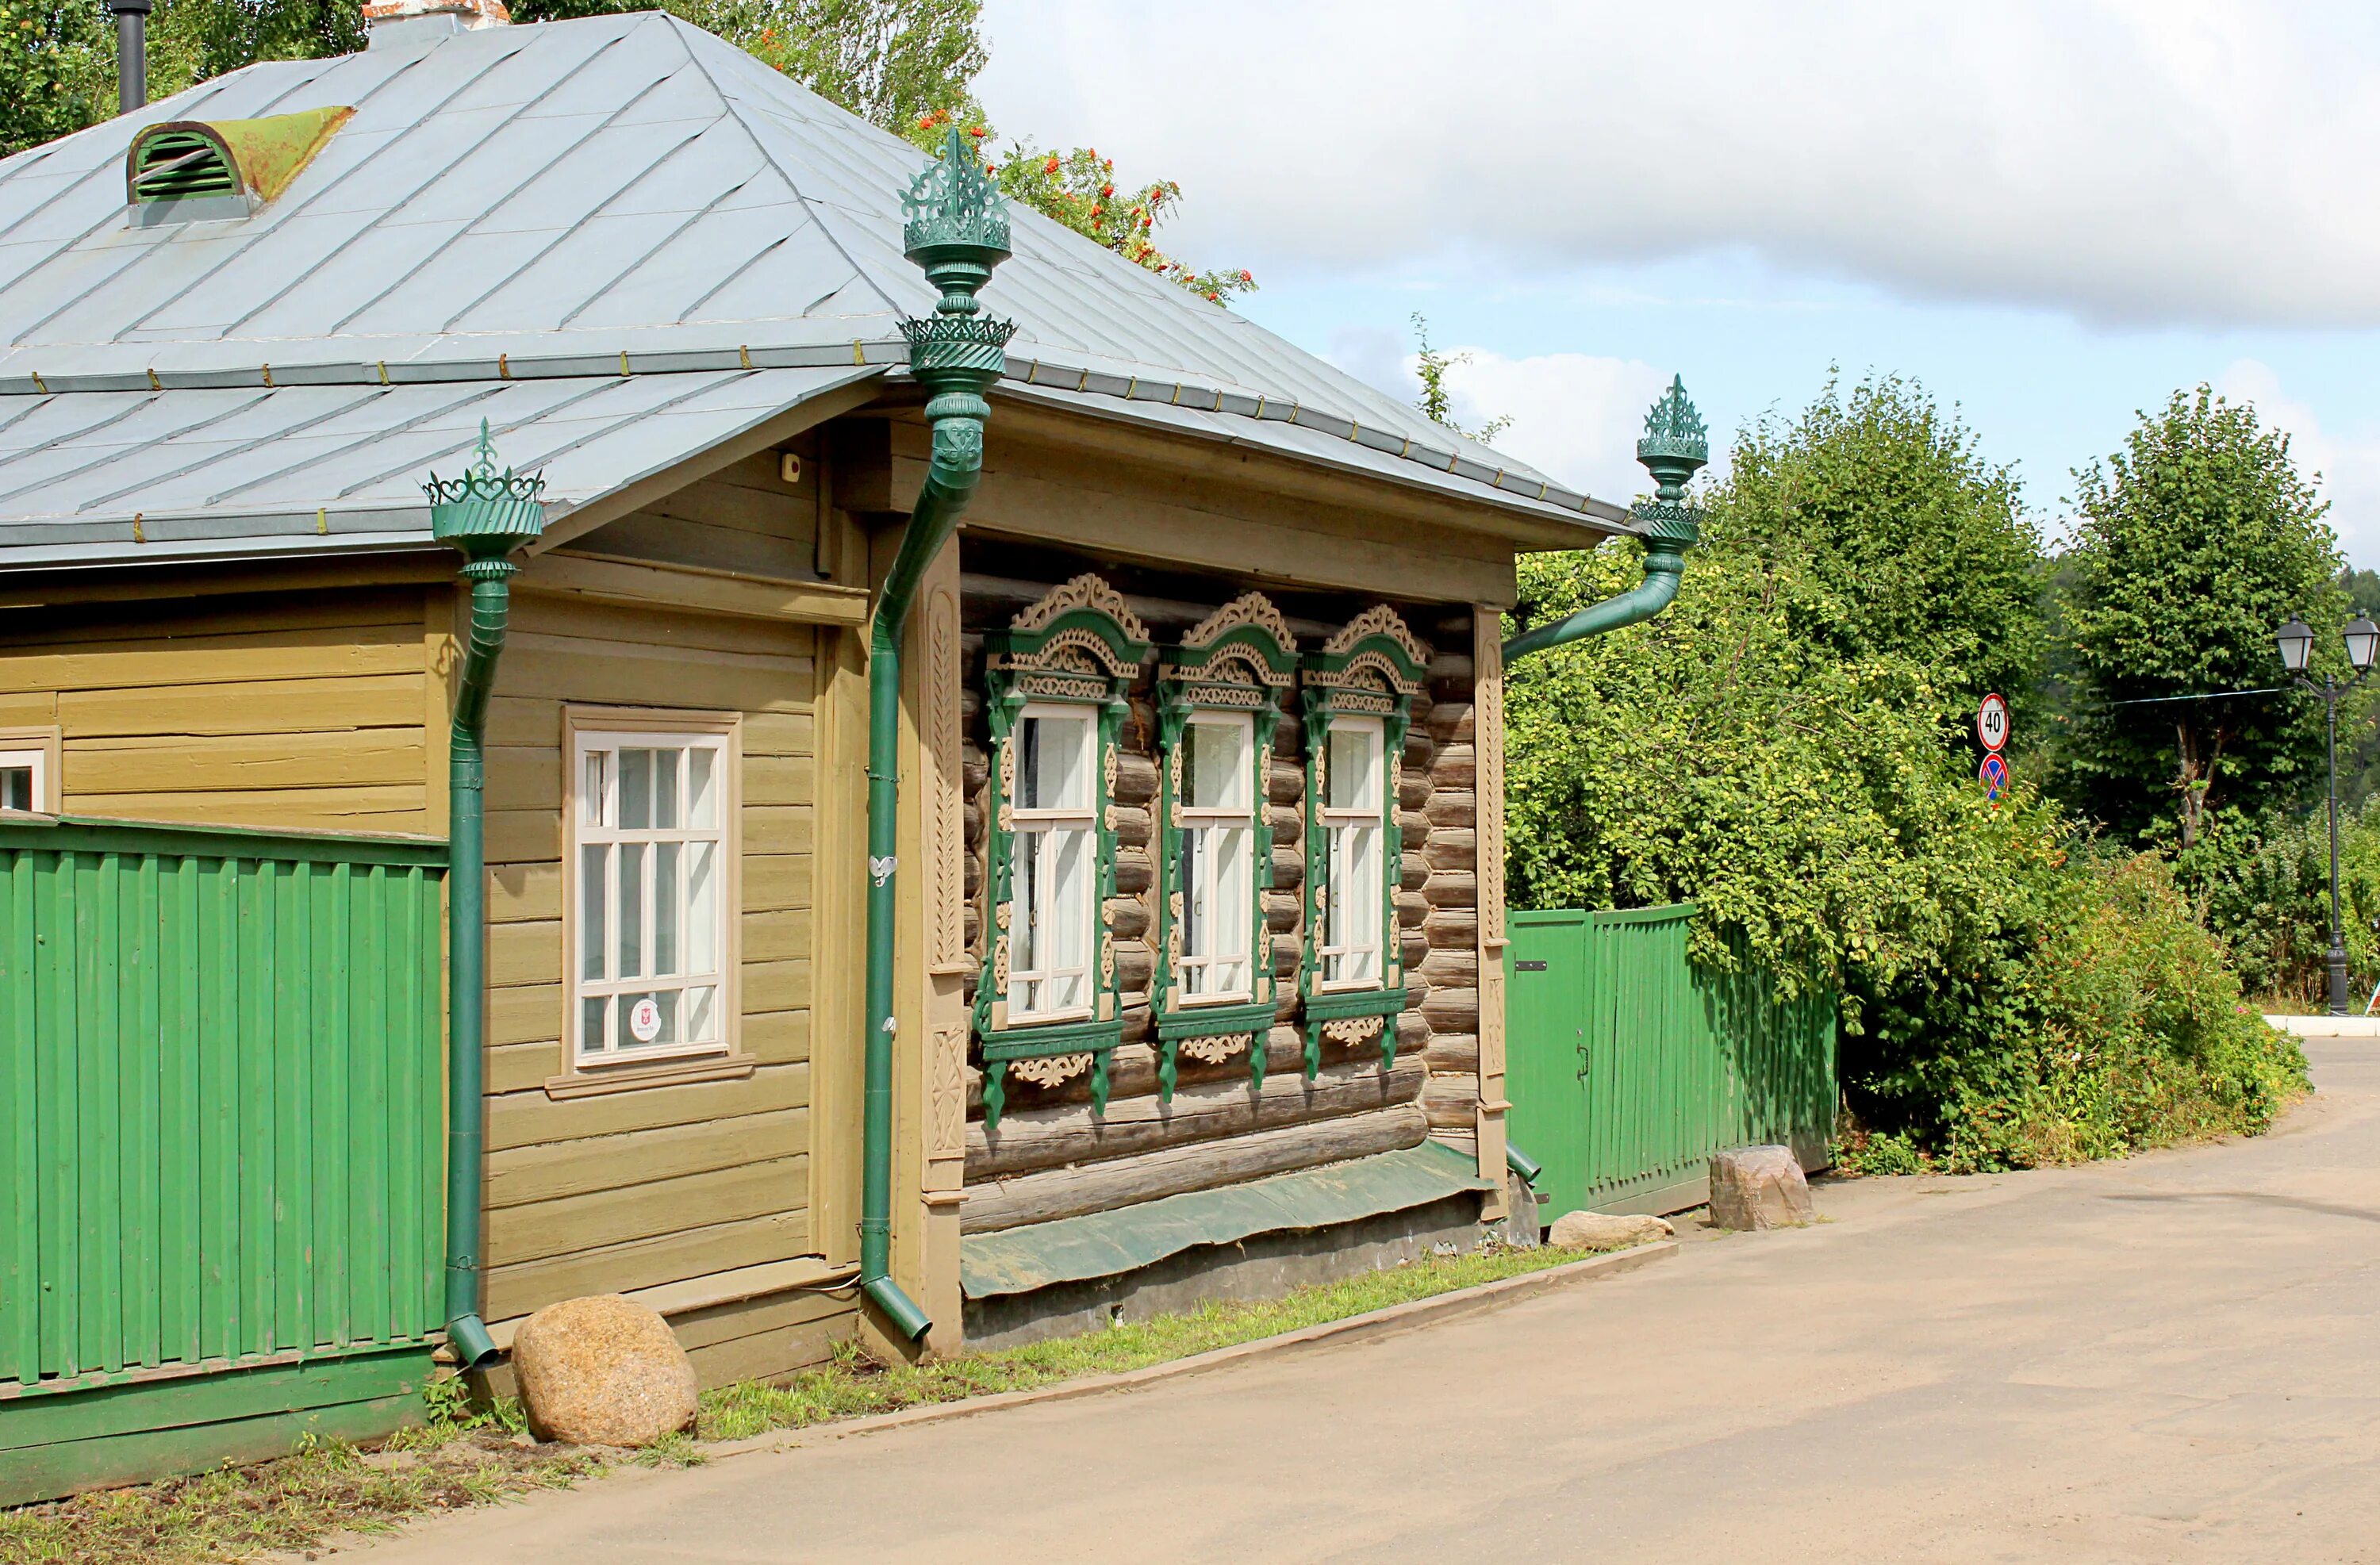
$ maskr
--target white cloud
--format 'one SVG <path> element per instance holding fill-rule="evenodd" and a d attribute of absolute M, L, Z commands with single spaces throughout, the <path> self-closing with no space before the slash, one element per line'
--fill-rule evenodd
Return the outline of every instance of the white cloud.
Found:
<path fill-rule="evenodd" d="M 1747 251 L 1781 271 L 1860 279 L 1912 297 L 2043 305 L 2106 322 L 2380 324 L 2380 214 L 2369 150 L 2380 138 L 2380 7 L 2210 0 L 2014 0 L 1989 6 L 1910 5 L 1904 0 L 1707 0 L 1693 5 L 1537 3 L 1450 8 L 1428 0 L 1328 0 L 1156 7 L 1125 0 L 991 0 L 987 23 L 994 58 L 979 87 L 997 124 L 1045 141 L 1097 143 L 1128 175 L 1161 174 L 1184 185 L 1181 248 L 1257 266 L 1344 273 L 1457 251 L 1520 273 L 1720 250 Z"/>
<path fill-rule="evenodd" d="M 2338 535 L 2347 558 L 2360 567 L 2380 566 L 2380 431 L 2367 429 L 2352 431 L 2326 430 L 2312 406 L 2288 395 L 2272 368 L 2255 359 L 2240 359 L 2227 367 L 2214 383 L 2217 391 L 2233 401 L 2253 404 L 2262 423 L 2289 431 L 2292 456 L 2302 472 L 2320 475 L 2320 491 L 2331 504 L 2325 520 Z"/>
<path fill-rule="evenodd" d="M 1473 431 L 1498 417 L 1512 420 L 1492 443 L 1495 448 L 1597 498 L 1624 505 L 1650 482 L 1634 460 L 1634 441 L 1645 413 L 1667 384 L 1668 375 L 1643 361 L 1569 352 L 1511 358 L 1482 347 L 1451 347 L 1445 381 L 1455 421 Z M 1419 396 L 1418 359 L 1405 340 L 1385 330 L 1348 329 L 1335 334 L 1327 356 L 1337 367 L 1409 403 Z"/>

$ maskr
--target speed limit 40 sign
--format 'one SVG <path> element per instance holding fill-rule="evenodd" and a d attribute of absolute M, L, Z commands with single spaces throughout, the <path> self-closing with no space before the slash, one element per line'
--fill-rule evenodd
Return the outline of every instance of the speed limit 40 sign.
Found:
<path fill-rule="evenodd" d="M 1987 751 L 1996 755 L 2004 748 L 2009 734 L 2010 718 L 2008 705 L 2002 697 L 1995 693 L 1985 696 L 1980 704 L 1975 722 L 1978 737 Z"/>

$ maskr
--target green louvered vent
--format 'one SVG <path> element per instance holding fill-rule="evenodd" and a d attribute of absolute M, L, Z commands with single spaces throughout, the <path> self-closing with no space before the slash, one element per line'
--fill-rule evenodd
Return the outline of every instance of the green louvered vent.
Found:
<path fill-rule="evenodd" d="M 145 203 L 236 195 L 240 188 L 239 176 L 221 146 L 193 132 L 168 130 L 151 137 L 141 145 L 133 183 L 134 200 Z"/>

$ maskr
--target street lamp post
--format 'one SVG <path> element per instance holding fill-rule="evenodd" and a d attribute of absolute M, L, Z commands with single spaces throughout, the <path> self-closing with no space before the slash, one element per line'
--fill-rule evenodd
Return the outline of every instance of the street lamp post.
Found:
<path fill-rule="evenodd" d="M 2323 695 L 2325 702 L 2327 730 L 2330 925 L 2330 941 L 2327 956 L 2330 1014 L 2348 1014 L 2347 955 L 2344 945 L 2339 887 L 2338 807 L 2336 746 L 2338 698 L 2364 682 L 2380 652 L 2380 626 L 2360 613 L 2342 633 L 2348 658 L 2357 673 L 2344 685 L 2326 673 L 2318 684 L 2304 673 L 2315 636 L 2301 620 L 2294 617 L 2277 632 L 2276 642 L 2286 669 L 2303 685 Z"/>

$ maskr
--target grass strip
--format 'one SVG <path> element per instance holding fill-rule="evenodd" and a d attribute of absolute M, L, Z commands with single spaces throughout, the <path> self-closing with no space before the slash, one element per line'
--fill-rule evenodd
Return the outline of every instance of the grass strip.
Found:
<path fill-rule="evenodd" d="M 334 1534 L 387 1534 L 411 1517 L 505 1501 L 541 1489 L 567 1487 L 621 1462 L 690 1466 L 705 1460 L 701 1441 L 726 1440 L 985 1394 L 1029 1389 L 1087 1376 L 1128 1371 L 1579 1260 L 1583 1250 L 1492 1248 L 1455 1256 L 1437 1256 L 1258 1302 L 1222 1301 L 1092 1333 L 911 1365 L 880 1365 L 846 1340 L 828 1363 L 779 1385 L 746 1381 L 704 1393 L 696 1433 L 634 1454 L 534 1443 L 515 1400 L 469 1405 L 457 1380 L 440 1382 L 425 1394 L 425 1421 L 369 1451 L 343 1442 L 307 1440 L 288 1458 L 0 1511 L 0 1565 L 200 1565 L 318 1546 Z"/>

